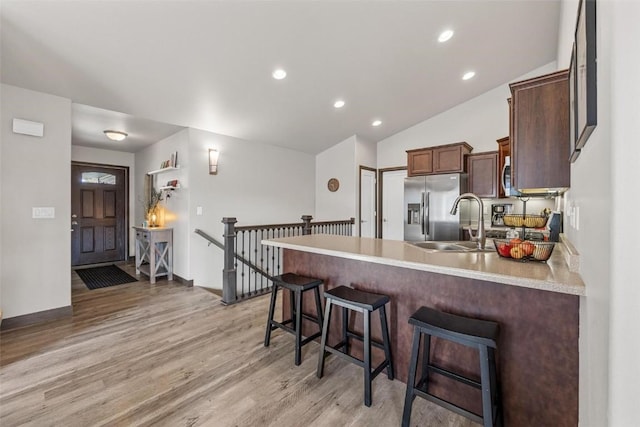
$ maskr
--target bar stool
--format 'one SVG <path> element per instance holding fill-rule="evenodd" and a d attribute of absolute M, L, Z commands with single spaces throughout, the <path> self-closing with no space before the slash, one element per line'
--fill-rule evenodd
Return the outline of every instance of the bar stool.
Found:
<path fill-rule="evenodd" d="M 388 379 L 393 380 L 394 378 L 385 306 L 390 301 L 388 296 L 358 290 L 344 286 L 340 286 L 324 292 L 326 300 L 324 322 L 321 341 L 317 373 L 317 378 L 322 378 L 323 374 L 326 352 L 334 354 L 364 368 L 364 403 L 367 407 L 371 407 L 371 381 L 386 367 Z M 327 346 L 327 336 L 329 332 L 331 315 L 333 304 L 342 307 L 342 341 L 334 346 Z M 363 336 L 348 330 L 348 322 L 349 310 L 363 313 L 364 319 L 364 327 Z M 380 343 L 371 339 L 371 331 L 370 327 L 371 313 L 379 309 L 383 342 Z M 357 359 L 349 354 L 349 338 L 357 339 L 364 342 L 363 360 Z M 371 345 L 384 350 L 385 360 L 372 371 L 371 366 Z M 339 350 L 344 347 L 344 351 Z"/>
<path fill-rule="evenodd" d="M 464 416 L 487 427 L 502 424 L 501 406 L 497 381 L 495 354 L 496 344 L 500 326 L 494 322 L 464 317 L 424 307 L 422 307 L 409 318 L 409 323 L 414 325 L 413 343 L 408 376 L 402 423 L 402 427 L 409 427 L 412 405 L 415 396 L 419 396 Z M 481 383 L 432 364 L 429 360 L 431 335 L 437 337 L 475 348 L 479 351 L 480 361 Z M 439 398 L 428 392 L 428 372 L 434 372 L 482 390 L 482 417 L 452 403 Z M 415 382 L 421 336 L 425 335 L 423 346 L 422 376 L 416 386 Z"/>
<path fill-rule="evenodd" d="M 291 273 L 286 273 L 273 278 L 273 283 L 268 320 L 265 335 L 264 346 L 268 347 L 270 343 L 271 332 L 277 328 L 281 328 L 295 336 L 295 365 L 301 365 L 301 347 L 321 335 L 323 321 L 322 318 L 322 311 L 319 288 L 323 281 L 319 279 L 306 277 Z M 274 320 L 274 314 L 277 296 L 277 292 L 280 287 L 290 291 L 290 306 L 291 316 L 289 319 L 278 322 Z M 314 317 L 302 312 L 302 298 L 305 291 L 314 290 L 317 317 Z M 302 318 L 315 322 L 318 326 L 318 331 L 310 336 L 302 339 Z M 293 328 L 286 325 L 290 323 L 293 323 Z"/>

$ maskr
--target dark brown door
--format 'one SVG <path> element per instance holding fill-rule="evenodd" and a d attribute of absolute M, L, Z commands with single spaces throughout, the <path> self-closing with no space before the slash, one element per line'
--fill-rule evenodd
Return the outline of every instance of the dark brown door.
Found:
<path fill-rule="evenodd" d="M 126 229 L 126 197 L 128 174 L 126 168 L 81 164 L 72 164 L 72 198 L 72 266 L 101 263 L 124 260 L 127 236 Z"/>

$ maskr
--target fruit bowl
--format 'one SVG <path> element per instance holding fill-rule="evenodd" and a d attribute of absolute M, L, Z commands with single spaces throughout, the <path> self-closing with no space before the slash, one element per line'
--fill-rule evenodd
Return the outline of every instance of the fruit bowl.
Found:
<path fill-rule="evenodd" d="M 534 215 L 512 214 L 507 214 L 503 216 L 504 226 L 515 227 L 521 227 L 523 226 L 529 228 L 541 228 L 545 226 L 547 221 L 548 217 L 540 215 Z"/>
<path fill-rule="evenodd" d="M 555 246 L 555 242 L 524 241 L 517 239 L 506 240 L 502 239 L 494 239 L 494 243 L 496 251 L 500 257 L 521 261 L 533 261 L 544 262 L 549 259 Z"/>

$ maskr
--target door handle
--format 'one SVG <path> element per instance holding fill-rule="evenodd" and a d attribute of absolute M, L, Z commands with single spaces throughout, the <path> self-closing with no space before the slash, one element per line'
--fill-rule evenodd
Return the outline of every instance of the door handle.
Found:
<path fill-rule="evenodd" d="M 77 218 L 77 215 L 76 214 L 72 214 L 71 218 L 72 217 L 73 218 Z"/>
<path fill-rule="evenodd" d="M 71 225 L 76 225 L 79 223 L 77 221 L 73 221 L 72 220 Z"/>
<path fill-rule="evenodd" d="M 426 192 L 425 197 L 425 204 L 424 227 L 425 233 L 424 231 L 425 236 L 430 234 L 429 230 L 430 212 L 430 192 Z"/>

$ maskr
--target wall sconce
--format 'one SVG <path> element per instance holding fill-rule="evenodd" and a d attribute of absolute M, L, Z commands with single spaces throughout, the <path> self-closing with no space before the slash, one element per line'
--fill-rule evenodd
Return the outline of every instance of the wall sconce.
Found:
<path fill-rule="evenodd" d="M 217 174 L 218 162 L 219 154 L 218 150 L 214 149 L 209 149 L 209 174 Z"/>

